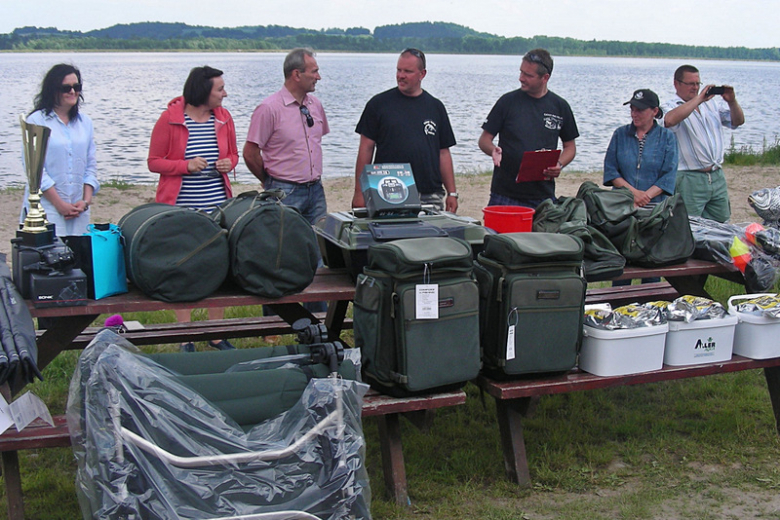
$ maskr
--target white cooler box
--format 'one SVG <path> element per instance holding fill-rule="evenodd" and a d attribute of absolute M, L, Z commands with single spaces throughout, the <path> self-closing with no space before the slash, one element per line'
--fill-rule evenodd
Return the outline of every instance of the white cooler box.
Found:
<path fill-rule="evenodd" d="M 737 315 L 727 314 L 723 318 L 698 320 L 688 323 L 680 321 L 668 321 L 669 331 L 667 335 L 663 363 L 669 365 L 684 365 L 723 362 L 731 359 L 735 331 L 738 321 Z"/>
<path fill-rule="evenodd" d="M 765 294 L 734 295 L 729 300 L 729 312 L 738 316 L 738 323 L 735 330 L 733 353 L 745 357 L 755 359 L 766 359 L 780 357 L 780 319 L 775 319 L 763 316 L 737 312 L 734 302 L 738 300 L 746 300 L 765 295 Z"/>
<path fill-rule="evenodd" d="M 630 329 L 604 330 L 584 325 L 584 336 L 579 358 L 579 369 L 600 376 L 613 376 L 652 371 L 661 369 L 663 365 L 665 341 L 668 328 L 668 324 Z"/>

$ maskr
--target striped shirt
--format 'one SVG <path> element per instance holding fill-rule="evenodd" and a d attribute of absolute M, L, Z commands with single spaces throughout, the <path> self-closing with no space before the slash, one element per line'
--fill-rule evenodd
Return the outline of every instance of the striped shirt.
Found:
<path fill-rule="evenodd" d="M 204 158 L 208 162 L 208 167 L 202 171 L 183 176 L 181 189 L 175 204 L 205 210 L 211 210 L 226 200 L 226 195 L 224 183 L 222 176 L 216 169 L 215 164 L 219 157 L 218 145 L 215 130 L 215 119 L 213 113 L 208 121 L 202 123 L 194 121 L 185 113 L 185 121 L 189 134 L 184 158 L 188 160 L 198 157 Z"/>
<path fill-rule="evenodd" d="M 732 129 L 730 109 L 722 99 L 713 99 L 699 105 L 698 110 L 694 110 L 687 118 L 678 124 L 668 128 L 676 135 L 679 151 L 679 157 L 678 170 L 703 170 L 712 167 L 720 168 L 724 160 L 724 151 L 723 132 L 721 126 Z M 674 99 L 663 104 L 662 108 L 665 115 L 685 102 L 677 95 Z"/>

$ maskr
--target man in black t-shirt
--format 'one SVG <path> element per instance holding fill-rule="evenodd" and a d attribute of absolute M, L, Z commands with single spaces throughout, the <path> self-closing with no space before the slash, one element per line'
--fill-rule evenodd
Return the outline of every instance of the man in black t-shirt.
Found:
<path fill-rule="evenodd" d="M 359 181 L 363 168 L 369 163 L 410 163 L 421 202 L 425 204 L 431 204 L 454 213 L 458 207 L 458 195 L 455 184 L 453 164 L 449 148 L 456 144 L 455 139 L 445 107 L 442 103 L 421 88 L 421 83 L 427 72 L 424 52 L 411 48 L 403 51 L 398 59 L 396 74 L 397 87 L 381 93 L 369 100 L 358 123 L 355 131 L 361 135 L 356 164 L 356 179 L 352 207 L 365 207 Z"/>
<path fill-rule="evenodd" d="M 573 160 L 576 152 L 575 140 L 579 135 L 575 120 L 570 107 L 564 99 L 547 89 L 547 84 L 553 68 L 553 60 L 545 49 L 534 49 L 525 54 L 520 69 L 520 89 L 504 94 L 495 104 L 482 127 L 483 131 L 478 143 L 481 150 L 493 158 L 494 168 L 489 205 L 515 205 L 535 208 L 545 199 L 555 199 L 555 178 L 559 176 L 562 168 Z M 557 165 L 547 168 L 543 173 L 547 180 L 515 183 L 524 152 L 548 149 L 557 149 L 559 137 L 562 142 L 562 150 Z M 499 138 L 498 147 L 492 142 L 497 134 Z"/>

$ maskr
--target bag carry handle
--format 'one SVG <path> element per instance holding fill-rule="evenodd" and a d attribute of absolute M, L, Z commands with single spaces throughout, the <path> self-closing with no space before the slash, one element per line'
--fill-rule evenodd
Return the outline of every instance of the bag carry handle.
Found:
<path fill-rule="evenodd" d="M 92 223 L 87 225 L 87 232 L 84 234 L 96 238 L 100 238 L 103 240 L 108 240 L 110 235 L 118 235 L 122 244 L 124 245 L 124 237 L 121 232 L 121 228 L 115 224 L 111 223 L 100 224 Z"/>
<path fill-rule="evenodd" d="M 736 295 L 731 296 L 728 300 L 728 309 L 730 314 L 736 315 L 736 306 L 734 303 L 735 301 L 752 299 L 760 297 L 772 296 L 776 296 L 776 293 L 752 293 L 754 294 Z"/>

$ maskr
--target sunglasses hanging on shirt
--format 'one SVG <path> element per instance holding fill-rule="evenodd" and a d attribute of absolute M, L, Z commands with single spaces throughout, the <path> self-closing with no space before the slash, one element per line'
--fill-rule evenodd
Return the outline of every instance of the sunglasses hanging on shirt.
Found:
<path fill-rule="evenodd" d="M 314 126 L 314 122 L 313 118 L 310 113 L 309 109 L 306 106 L 302 105 L 300 107 L 300 111 L 305 117 L 307 126 L 310 128 Z"/>

